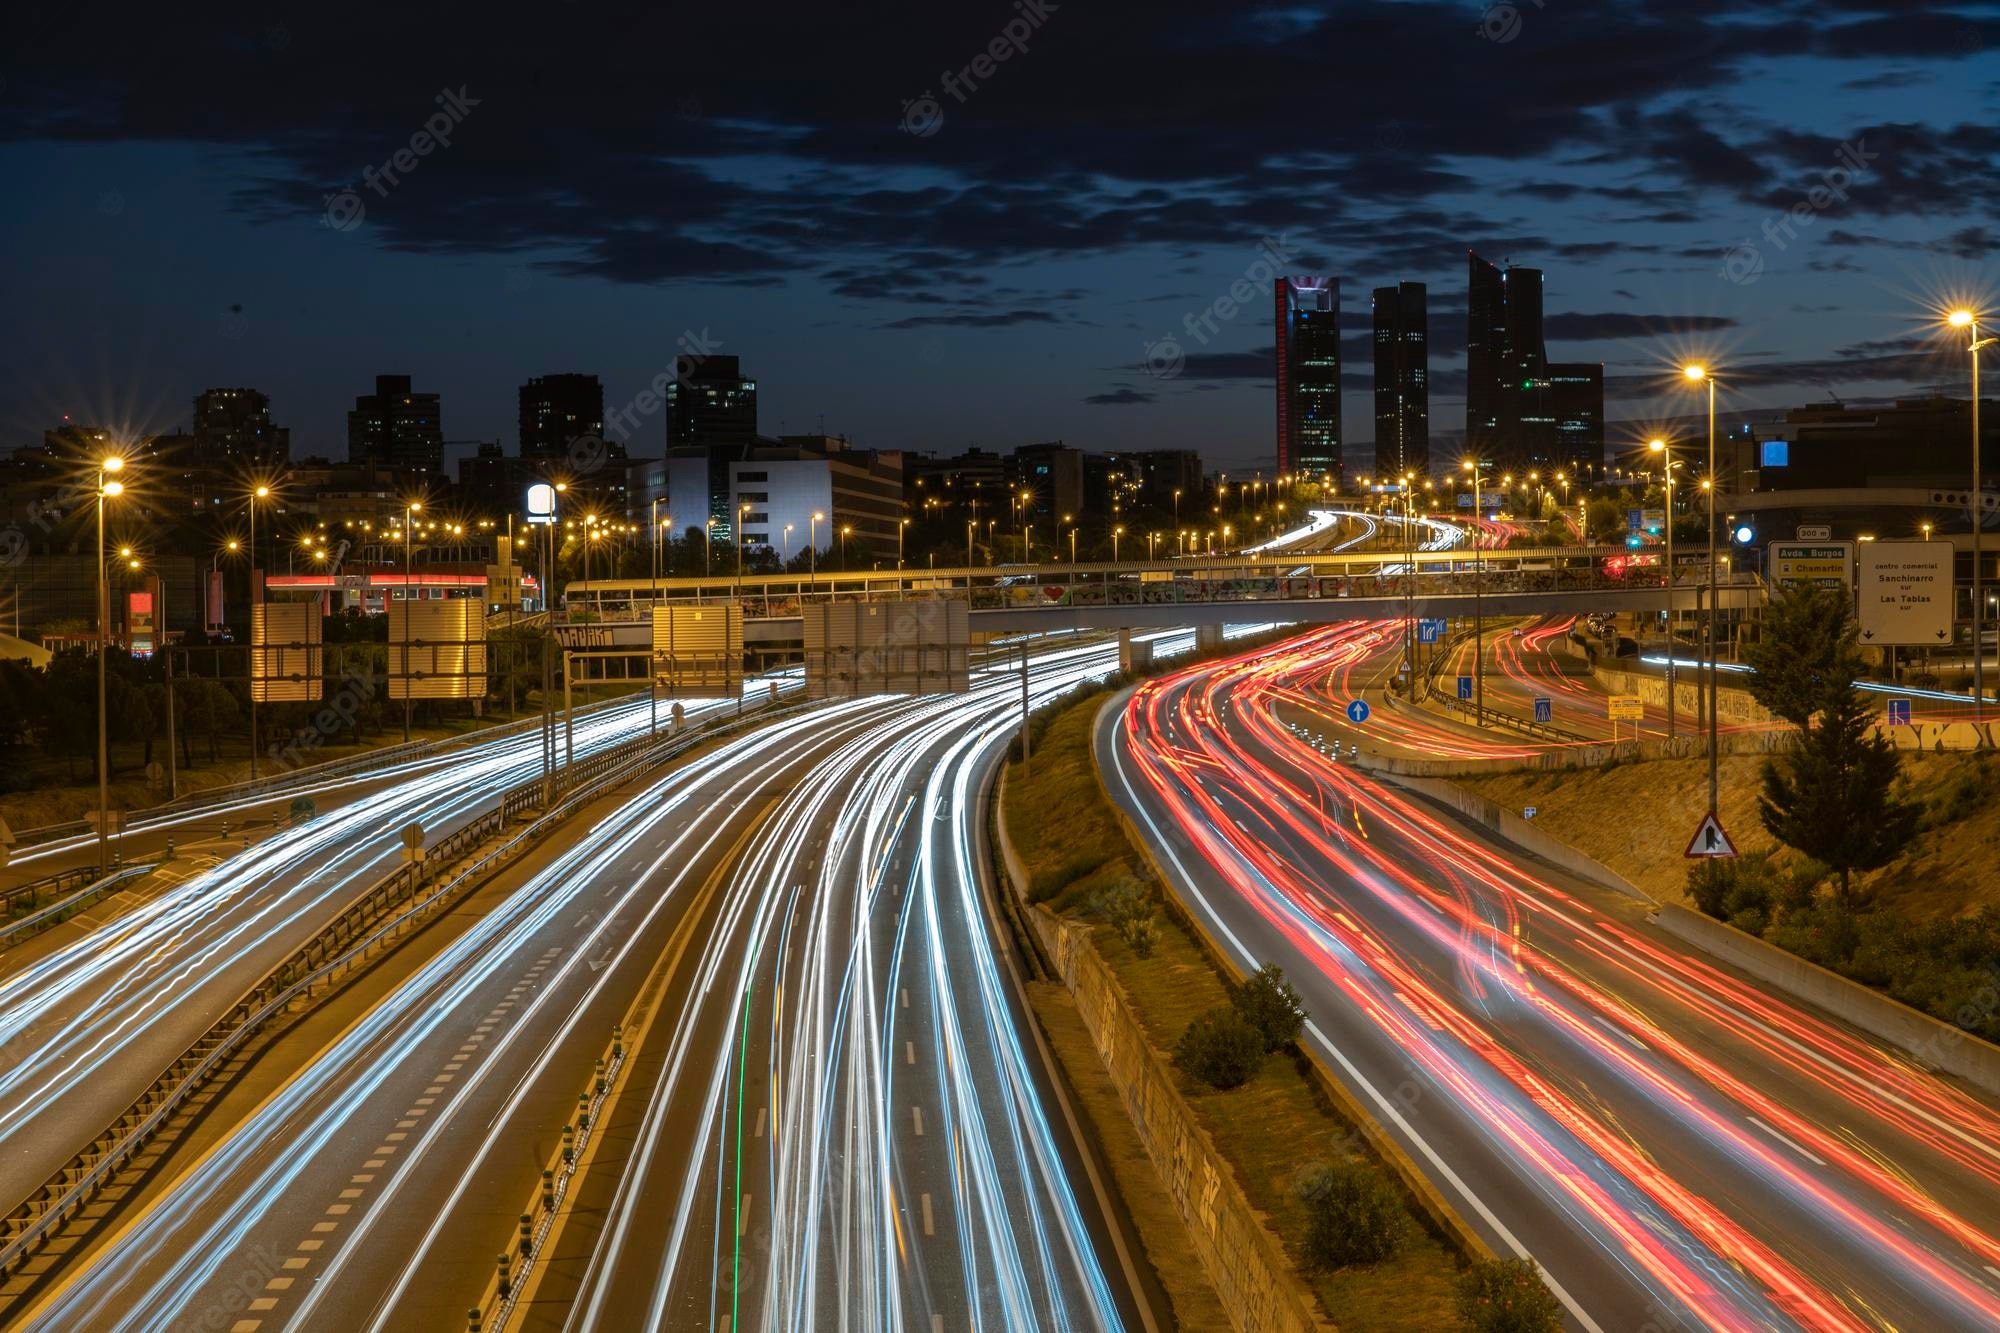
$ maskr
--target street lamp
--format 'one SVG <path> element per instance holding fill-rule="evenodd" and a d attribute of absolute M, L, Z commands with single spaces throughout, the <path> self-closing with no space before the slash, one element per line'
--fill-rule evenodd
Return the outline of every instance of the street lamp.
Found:
<path fill-rule="evenodd" d="M 1709 590 L 1705 650 L 1708 667 L 1708 739 L 1710 814 L 1714 814 L 1718 804 L 1718 751 L 1716 711 L 1719 675 L 1717 625 L 1719 616 L 1716 547 L 1716 484 L 1717 473 L 1715 419 L 1716 378 L 1708 367 L 1695 362 L 1682 368 L 1682 375 L 1689 384 L 1705 384 L 1707 396 L 1708 469 L 1704 487 L 1708 496 L 1708 584 Z"/>
<path fill-rule="evenodd" d="M 816 581 L 816 552 L 817 548 L 816 535 L 817 522 L 824 520 L 825 516 L 822 512 L 815 511 L 810 515 L 809 528 L 809 576 Z"/>
<path fill-rule="evenodd" d="M 736 551 L 736 595 L 740 600 L 743 569 L 743 554 L 746 543 L 744 528 L 752 508 L 750 503 L 740 503 L 737 510 L 737 522 L 734 535 Z"/>
<path fill-rule="evenodd" d="M 421 500 L 412 500 L 405 505 L 404 527 L 405 565 L 402 670 L 405 700 L 404 743 L 410 741 L 412 705 L 412 681 L 410 668 L 411 626 L 413 611 L 412 588 L 413 569 L 412 550 L 414 515 L 423 509 Z"/>
<path fill-rule="evenodd" d="M 908 526 L 912 523 L 912 519 L 906 517 L 899 520 L 897 535 L 898 541 L 897 567 L 900 572 L 903 568 L 905 561 L 905 533 Z M 968 541 L 968 567 L 970 564 L 970 545 Z"/>
<path fill-rule="evenodd" d="M 1677 733 L 1677 710 L 1675 672 L 1675 633 L 1674 590 L 1676 571 L 1673 552 L 1673 499 L 1671 486 L 1673 462 L 1667 441 L 1655 437 L 1648 444 L 1649 451 L 1661 455 L 1666 518 L 1666 569 L 1668 636 L 1666 680 L 1668 723 L 1667 735 L 1671 740 Z"/>
<path fill-rule="evenodd" d="M 1474 504 L 1473 511 L 1475 526 L 1473 541 L 1475 570 L 1475 713 L 1483 722 L 1483 544 L 1479 538 L 1477 525 L 1483 512 L 1480 499 L 1481 479 L 1478 459 L 1469 457 L 1461 460 L 1461 468 L 1471 474 L 1474 492 Z"/>
<path fill-rule="evenodd" d="M 1950 326 L 1969 330 L 1968 349 L 1971 367 L 1971 489 L 1969 506 L 1972 529 L 1972 646 L 1974 666 L 1974 702 L 1975 724 L 1983 722 L 1984 680 L 1982 570 L 1984 505 L 1981 479 L 1980 436 L 1979 351 L 1995 342 L 1993 338 L 1981 339 L 1979 335 L 1979 313 L 1966 308 L 1952 310 L 1947 318 Z"/>
<path fill-rule="evenodd" d="M 1119 541 L 1124 530 L 1123 525 L 1114 525 L 1112 531 L 1113 557 L 1113 564 L 1119 563 Z"/>
<path fill-rule="evenodd" d="M 96 506 L 98 598 L 97 627 L 97 703 L 98 707 L 97 762 L 99 784 L 98 823 L 99 865 L 101 874 L 110 871 L 108 801 L 108 732 L 106 679 L 109 624 L 109 596 L 104 543 L 105 521 L 105 500 L 123 495 L 124 485 L 113 475 L 123 470 L 124 459 L 111 454 L 100 461 L 97 480 Z"/>

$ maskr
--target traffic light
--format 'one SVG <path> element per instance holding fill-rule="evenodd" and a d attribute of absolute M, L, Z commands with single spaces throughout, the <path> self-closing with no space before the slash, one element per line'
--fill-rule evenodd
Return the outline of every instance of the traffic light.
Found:
<path fill-rule="evenodd" d="M 1750 522 L 1739 522 L 1731 531 L 1732 540 L 1739 546 L 1751 546 L 1757 541 L 1757 533 L 1755 528 Z"/>

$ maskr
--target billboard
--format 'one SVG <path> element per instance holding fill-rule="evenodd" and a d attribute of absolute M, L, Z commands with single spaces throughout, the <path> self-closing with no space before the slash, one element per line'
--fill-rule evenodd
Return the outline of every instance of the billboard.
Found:
<path fill-rule="evenodd" d="M 322 615 L 318 600 L 297 602 L 253 602 L 251 609 L 251 695 L 256 702 L 312 702 L 322 698 Z"/>
<path fill-rule="evenodd" d="M 389 699 L 482 699 L 486 693 L 487 652 L 484 602 L 476 598 L 450 598 L 440 600 L 390 601 L 389 606 L 388 645 Z"/>
<path fill-rule="evenodd" d="M 809 699 L 891 693 L 924 694 L 965 692 L 969 687 L 969 604 L 963 599 L 924 601 L 820 603 L 803 608 L 807 695 Z"/>
<path fill-rule="evenodd" d="M 731 598 L 705 602 L 673 604 L 654 608 L 651 622 L 654 681 L 670 695 L 684 697 L 729 698 L 741 691 L 743 655 L 743 620 L 741 603 Z"/>

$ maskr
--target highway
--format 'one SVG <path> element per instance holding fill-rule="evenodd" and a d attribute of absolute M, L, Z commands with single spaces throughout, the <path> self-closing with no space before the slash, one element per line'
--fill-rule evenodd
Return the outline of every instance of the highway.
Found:
<path fill-rule="evenodd" d="M 476 745 L 454 756 L 442 773 L 430 760 L 381 775 L 383 781 L 326 814 L 275 835 L 188 878 L 58 949 L 0 957 L 0 1195 L 10 1203 L 25 1198 L 107 1125 L 251 987 L 401 861 L 400 829 L 419 823 L 430 846 L 495 805 L 503 792 L 540 774 L 540 738 L 533 731 Z M 576 725 L 575 748 L 581 757 L 644 734 L 650 722 L 644 699 L 590 714 Z"/>
<path fill-rule="evenodd" d="M 1295 692 L 1326 676 L 1356 645 L 1337 628 L 1267 652 L 1149 682 L 1102 722 L 1096 740 L 1113 796 L 1133 814 L 1191 912 L 1242 965 L 1278 962 L 1300 988 L 1311 1016 L 1307 1042 L 1499 1252 L 1533 1254 L 1582 1329 L 1672 1328 L 1965 1329 L 2000 1327 L 2000 1107 L 1824 1014 L 1773 995 L 1649 926 L 1644 903 L 1584 883 L 1473 831 L 1424 801 L 1328 761 L 1300 734 Z"/>
<path fill-rule="evenodd" d="M 213 1316 L 216 1327 L 457 1328 L 480 1299 L 613 1024 L 632 1022 L 627 1078 L 525 1305 L 527 1326 L 589 1328 L 1153 1328 L 1151 1284 L 1046 1067 L 980 896 L 988 873 L 980 789 L 1018 720 L 1020 675 L 984 672 L 969 696 L 831 702 L 728 740 L 577 818 L 537 855 L 508 869 L 396 982 L 335 1030 L 82 1263 L 67 1266 L 11 1314 L 24 1328 L 174 1328 Z M 1043 699 L 1117 665 L 1114 644 L 1037 650 L 1029 693 Z"/>

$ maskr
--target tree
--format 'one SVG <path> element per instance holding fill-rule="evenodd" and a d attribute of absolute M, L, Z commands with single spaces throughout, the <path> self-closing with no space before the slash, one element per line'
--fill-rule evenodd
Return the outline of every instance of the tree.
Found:
<path fill-rule="evenodd" d="M 1239 1086 L 1255 1073 L 1264 1055 L 1263 1035 L 1233 1007 L 1221 1006 L 1201 1014 L 1190 1024 L 1175 1047 L 1174 1060 L 1176 1065 L 1191 1076 L 1216 1088 L 1225 1090 Z"/>
<path fill-rule="evenodd" d="M 1844 681 L 1826 687 L 1816 721 L 1808 728 L 1798 748 L 1784 756 L 1782 765 L 1766 760 L 1759 814 L 1773 837 L 1824 863 L 1838 874 L 1841 898 L 1850 901 L 1852 871 L 1878 868 L 1893 859 L 1915 833 L 1921 806 L 1895 796 L 1892 789 L 1899 768 L 1896 752 L 1883 737 L 1869 733 L 1869 715 L 1858 694 Z"/>
<path fill-rule="evenodd" d="M 1803 729 L 1825 702 L 1830 685 L 1845 687 L 1860 673 L 1860 661 L 1845 595 L 1839 590 L 1789 584 L 1771 598 L 1766 608 L 1759 637 L 1745 649 L 1745 660 L 1755 671 L 1746 684 L 1753 697 L 1774 714 Z"/>
<path fill-rule="evenodd" d="M 1299 994 L 1285 978 L 1281 968 L 1274 964 L 1267 964 L 1231 992 L 1232 1003 L 1248 1022 L 1260 1032 L 1265 1052 L 1276 1051 L 1294 1042 L 1301 1032 L 1306 1017 Z"/>

